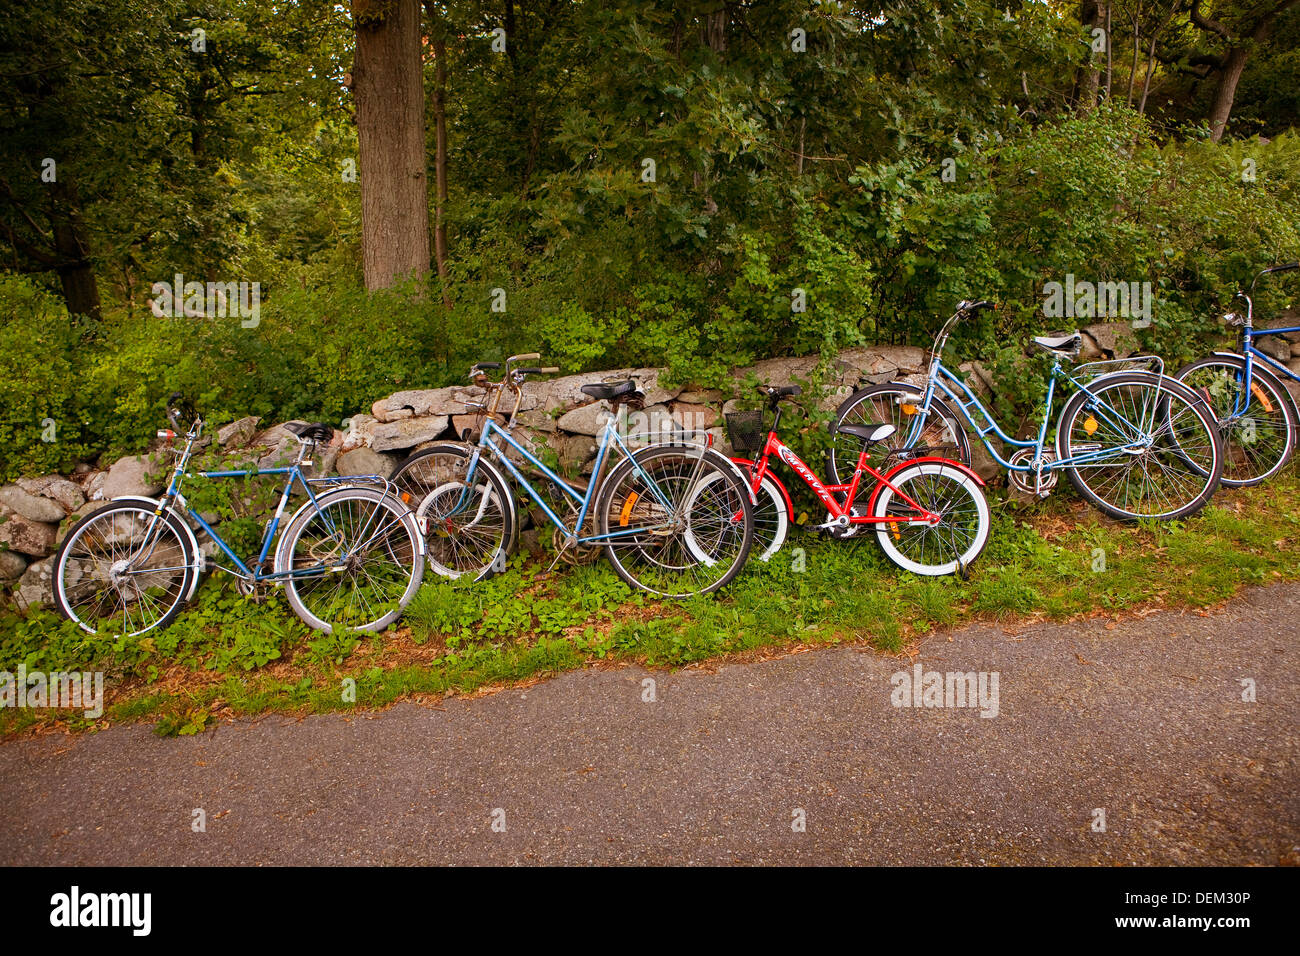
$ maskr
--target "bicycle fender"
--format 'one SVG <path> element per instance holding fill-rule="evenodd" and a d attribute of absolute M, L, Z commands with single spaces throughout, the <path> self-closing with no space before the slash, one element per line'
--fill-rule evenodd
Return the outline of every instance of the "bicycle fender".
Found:
<path fill-rule="evenodd" d="M 976 481 L 981 488 L 987 487 L 983 478 L 970 467 L 958 461 L 938 456 L 924 456 L 904 460 L 884 475 L 887 480 L 904 467 L 918 463 L 939 463 L 955 468 L 964 473 Z"/>
<path fill-rule="evenodd" d="M 794 513 L 792 500 L 784 483 L 769 469 L 765 476 L 766 479 L 770 479 L 776 486 L 780 493 L 787 509 L 787 513 L 793 517 Z M 746 473 L 755 464 L 752 460 L 741 458 L 731 458 L 732 463 L 738 466 L 742 472 L 742 476 L 748 485 L 749 481 Z M 751 491 L 751 498 L 755 497 Z"/>
<path fill-rule="evenodd" d="M 184 597 L 185 603 L 189 601 L 197 588 L 200 576 L 206 569 L 206 557 L 200 549 L 197 538 L 188 521 L 184 520 L 183 514 L 171 512 L 178 518 L 178 522 L 185 532 L 193 557 L 193 578 L 189 589 Z M 161 508 L 161 500 L 144 496 L 126 495 L 116 497 L 105 503 L 128 501 L 146 504 L 157 513 Z"/>

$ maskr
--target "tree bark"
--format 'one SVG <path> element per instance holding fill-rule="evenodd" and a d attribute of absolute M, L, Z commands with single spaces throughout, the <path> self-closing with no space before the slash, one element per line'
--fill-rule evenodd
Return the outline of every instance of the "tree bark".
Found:
<path fill-rule="evenodd" d="M 430 254 L 420 16 L 420 0 L 351 0 L 356 39 L 353 79 L 359 148 L 364 276 L 367 290 L 387 288 L 409 275 L 422 276 L 429 272 Z"/>
<path fill-rule="evenodd" d="M 1106 4 L 1092 0 L 1083 0 L 1079 8 L 1079 17 L 1081 24 L 1090 30 L 1086 41 L 1089 45 L 1088 60 L 1078 68 L 1075 79 L 1076 107 L 1083 112 L 1088 112 L 1096 106 L 1100 87 L 1100 69 L 1094 58 L 1091 46 L 1093 39 L 1091 30 L 1104 24 Z M 1109 37 L 1106 37 L 1107 48 L 1109 51 Z"/>
<path fill-rule="evenodd" d="M 70 314 L 84 316 L 99 322 L 102 317 L 100 299 L 95 272 L 90 256 L 89 240 L 80 213 L 80 203 L 74 185 L 64 179 L 51 186 L 53 201 L 50 216 L 55 253 L 60 263 L 57 268 L 66 305 Z"/>
<path fill-rule="evenodd" d="M 1245 67 L 1248 57 L 1248 51 L 1241 47 L 1231 47 L 1225 56 L 1209 114 L 1210 134 L 1211 141 L 1216 143 L 1220 142 L 1230 115 L 1235 97 L 1235 92 Z"/>
<path fill-rule="evenodd" d="M 443 285 L 443 306 L 451 308 L 445 281 L 448 277 L 447 250 L 447 231 L 444 215 L 444 207 L 448 199 L 447 134 L 447 124 L 445 104 L 446 84 L 446 42 L 440 37 L 434 41 L 434 52 L 436 64 L 436 81 L 434 99 L 435 133 L 435 184 L 436 188 L 434 244 L 434 255 L 437 273 Z"/>

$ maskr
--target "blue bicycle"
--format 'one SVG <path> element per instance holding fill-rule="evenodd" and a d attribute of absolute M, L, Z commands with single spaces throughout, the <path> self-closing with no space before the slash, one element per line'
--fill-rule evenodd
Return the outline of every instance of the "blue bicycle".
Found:
<path fill-rule="evenodd" d="M 1182 383 L 1164 374 L 1159 357 L 1089 363 L 1067 371 L 1065 365 L 1076 358 L 1083 339 L 1079 333 L 1032 338 L 1034 347 L 1052 356 L 1053 361 L 1039 429 L 1033 438 L 1017 438 L 1004 431 L 966 383 L 942 364 L 941 356 L 953 325 L 963 318 L 994 306 L 989 302 L 962 301 L 935 338 L 925 385 L 892 382 L 856 391 L 837 410 L 830 461 L 833 482 L 843 482 L 865 446 L 846 426 L 885 422 L 896 426 L 895 435 L 869 449 L 878 462 L 924 454 L 937 446 L 964 464 L 971 464 L 971 449 L 964 425 L 968 425 L 1019 490 L 1042 497 L 1050 493 L 1063 470 L 1081 496 L 1108 515 L 1122 519 L 1178 519 L 1196 512 L 1207 502 L 1217 487 L 1224 460 L 1215 416 L 1202 398 Z M 1048 442 L 1052 408 L 1058 384 L 1076 389 L 1062 407 L 1053 442 Z M 1004 457 L 993 439 L 1014 450 Z"/>
<path fill-rule="evenodd" d="M 1253 278 L 1248 291 L 1238 290 L 1233 299 L 1244 302 L 1244 311 L 1229 312 L 1223 317 L 1227 324 L 1241 329 L 1236 352 L 1219 352 L 1184 366 L 1174 376 L 1206 397 L 1218 417 L 1225 453 L 1223 484 L 1231 486 L 1256 485 L 1277 473 L 1293 454 L 1300 413 L 1290 391 L 1278 376 L 1300 382 L 1300 376 L 1255 343 L 1264 337 L 1300 332 L 1300 326 L 1256 330 L 1253 326 L 1253 297 L 1256 283 L 1262 276 L 1300 269 L 1300 261 L 1264 269 Z"/>
<path fill-rule="evenodd" d="M 626 435 L 625 406 L 639 404 L 644 397 L 633 378 L 583 385 L 580 391 L 595 401 L 608 402 L 610 410 L 596 439 L 596 455 L 590 480 L 570 480 L 546 465 L 524 439 L 512 434 L 528 375 L 559 371 L 518 364 L 540 358 L 530 353 L 507 359 L 501 382 L 489 382 L 486 372 L 503 368 L 499 363 L 480 363 L 471 368 L 470 381 L 489 392 L 485 403 L 471 405 L 484 413 L 477 443 L 441 442 L 416 453 L 400 466 L 392 479 L 413 506 L 426 537 L 430 567 L 447 577 L 481 580 L 505 569 L 507 556 L 515 546 L 520 519 L 510 482 L 515 483 L 555 529 L 558 557 L 603 550 L 614 569 L 628 583 L 658 596 L 677 597 L 711 592 L 728 584 L 745 564 L 753 537 L 753 504 L 746 485 L 730 462 L 713 448 L 708 434 L 685 433 L 633 450 L 634 436 Z M 515 397 L 508 418 L 499 412 L 505 394 Z"/>
<path fill-rule="evenodd" d="M 197 477 L 216 479 L 284 474 L 285 484 L 255 560 L 243 561 L 200 513 L 191 510 L 181 490 L 205 423 L 194 413 L 167 489 L 161 498 L 119 497 L 75 523 L 55 557 L 54 588 L 57 608 L 87 632 L 140 635 L 169 625 L 194 592 L 207 562 L 189 520 L 208 535 L 234 567 L 212 561 L 212 568 L 234 575 L 242 593 L 252 596 L 266 585 L 283 586 L 292 609 L 309 627 L 329 633 L 336 626 L 377 633 L 395 621 L 420 586 L 424 566 L 424 543 L 413 513 L 399 498 L 394 487 L 379 476 L 306 477 L 316 445 L 330 440 L 334 430 L 327 424 L 292 422 L 282 426 L 300 442 L 296 461 L 286 467 L 198 472 Z M 296 485 L 308 498 L 289 519 L 272 556 L 279 526 Z M 158 432 L 170 444 L 181 426 L 175 395 L 167 414 L 174 428 Z"/>

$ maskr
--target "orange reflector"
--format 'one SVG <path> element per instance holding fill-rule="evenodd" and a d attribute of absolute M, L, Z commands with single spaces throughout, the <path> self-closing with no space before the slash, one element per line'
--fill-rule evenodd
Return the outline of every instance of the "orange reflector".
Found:
<path fill-rule="evenodd" d="M 400 495 L 402 502 L 409 505 L 411 498 L 409 492 L 402 492 Z"/>
<path fill-rule="evenodd" d="M 620 515 L 620 526 L 625 527 L 628 525 L 631 512 L 636 502 L 639 498 L 639 494 L 635 492 L 631 492 L 625 502 Z"/>
<path fill-rule="evenodd" d="M 918 410 L 917 406 L 909 403 L 905 403 L 900 407 L 905 415 L 914 415 Z"/>
<path fill-rule="evenodd" d="M 1098 430 L 1099 424 L 1095 418 L 1090 415 L 1083 424 L 1084 429 L 1087 434 L 1091 436 Z"/>
<path fill-rule="evenodd" d="M 1256 383 L 1252 382 L 1251 389 L 1253 394 L 1263 407 L 1265 411 L 1270 413 L 1274 410 L 1272 405 L 1266 394 Z"/>

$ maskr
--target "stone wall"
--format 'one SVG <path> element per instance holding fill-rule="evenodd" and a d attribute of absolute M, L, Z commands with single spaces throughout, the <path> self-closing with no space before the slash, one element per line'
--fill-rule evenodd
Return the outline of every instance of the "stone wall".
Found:
<path fill-rule="evenodd" d="M 127 495 L 155 496 L 162 490 L 172 457 L 157 446 L 146 454 L 123 457 L 99 469 L 83 464 L 72 475 L 25 478 L 0 488 L 0 581 L 19 607 L 50 604 L 52 555 L 73 523 L 111 498 Z M 645 394 L 644 406 L 630 423 L 629 431 L 663 432 L 669 419 L 688 428 L 710 429 L 725 452 L 729 452 L 720 415 L 738 406 L 736 393 L 665 384 L 660 368 L 637 368 L 531 380 L 525 385 L 517 435 L 529 446 L 554 450 L 563 468 L 580 470 L 594 460 L 596 439 L 608 407 L 581 393 L 580 386 L 605 378 L 634 377 Z M 463 402 L 483 400 L 480 390 L 469 385 L 398 392 L 375 402 L 368 413 L 356 414 L 316 455 L 315 474 L 391 474 L 407 455 L 436 440 L 453 439 L 478 422 Z M 847 349 L 836 357 L 827 391 L 816 400 L 822 409 L 833 409 L 857 387 L 897 380 L 921 382 L 925 352 L 912 346 Z M 297 441 L 279 424 L 262 430 L 259 419 L 245 418 L 219 427 L 204 436 L 205 447 L 216 446 L 231 469 L 249 465 L 272 467 L 296 455 Z M 818 362 L 817 357 L 773 358 L 734 373 L 737 384 L 752 373 L 760 383 L 785 385 L 809 380 Z M 1127 356 L 1135 346 L 1130 330 L 1122 322 L 1088 327 L 1083 355 L 1086 359 Z M 960 366 L 975 391 L 986 395 L 995 384 L 977 362 Z M 997 469 L 987 458 L 977 458 L 976 467 L 989 476 Z"/>

